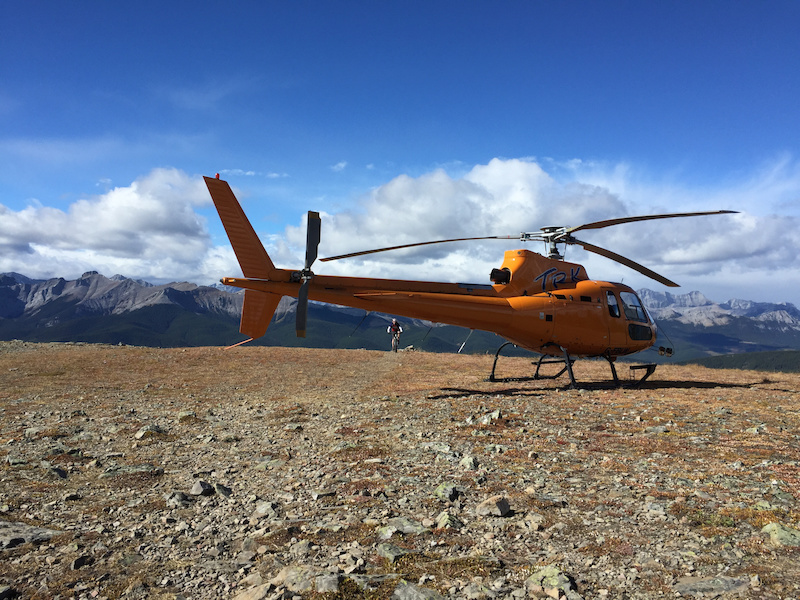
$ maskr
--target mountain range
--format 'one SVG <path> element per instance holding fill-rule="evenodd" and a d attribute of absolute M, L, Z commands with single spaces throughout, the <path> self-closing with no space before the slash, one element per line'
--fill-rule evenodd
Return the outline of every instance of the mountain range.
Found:
<path fill-rule="evenodd" d="M 0 273 L 0 340 L 77 341 L 164 347 L 215 345 L 228 346 L 244 339 L 237 329 L 243 293 L 219 286 L 201 286 L 184 282 L 158 285 L 117 275 L 110 278 L 91 271 L 72 281 L 59 278 L 38 281 L 17 273 Z M 687 361 L 716 355 L 800 349 L 800 310 L 790 303 L 764 303 L 737 299 L 718 304 L 696 291 L 680 295 L 643 289 L 637 292 L 660 327 L 656 346 L 675 348 L 670 361 Z M 294 299 L 283 298 L 265 337 L 252 343 L 266 345 L 385 349 L 390 345 L 386 328 L 392 316 L 311 302 L 307 338 L 298 340 L 294 333 Z M 435 352 L 494 353 L 504 340 L 494 334 L 400 318 L 405 330 L 401 344 Z M 660 362 L 667 361 L 653 349 L 636 356 L 639 361 Z"/>

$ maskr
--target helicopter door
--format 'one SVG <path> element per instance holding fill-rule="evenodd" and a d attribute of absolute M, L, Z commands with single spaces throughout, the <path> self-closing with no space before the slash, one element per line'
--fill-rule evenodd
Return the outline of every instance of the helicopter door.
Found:
<path fill-rule="evenodd" d="M 607 312 L 608 334 L 608 345 L 609 349 L 621 349 L 627 347 L 628 343 L 627 330 L 627 321 L 622 313 L 622 306 L 614 291 L 606 288 L 605 295 Z"/>

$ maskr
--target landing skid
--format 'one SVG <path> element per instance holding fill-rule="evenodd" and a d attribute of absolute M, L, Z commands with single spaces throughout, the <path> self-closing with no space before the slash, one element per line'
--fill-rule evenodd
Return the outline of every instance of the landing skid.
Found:
<path fill-rule="evenodd" d="M 511 378 L 496 378 L 496 366 L 501 352 L 507 345 L 513 345 L 513 342 L 505 342 L 496 352 L 491 373 L 488 380 L 494 382 L 522 381 L 548 379 L 556 379 L 567 372 L 570 379 L 570 388 L 575 388 L 577 385 L 572 368 L 575 359 L 570 356 L 564 349 L 563 351 L 563 358 L 554 357 L 542 354 L 536 362 L 536 369 L 533 377 Z M 540 369 L 543 364 L 564 364 L 559 372 L 553 375 L 545 375 L 540 373 Z"/>
<path fill-rule="evenodd" d="M 530 380 L 557 379 L 567 372 L 570 380 L 569 388 L 574 389 L 578 387 L 572 367 L 575 360 L 565 349 L 559 348 L 563 353 L 563 357 L 541 355 L 536 363 L 536 369 L 533 377 L 511 378 L 496 378 L 496 366 L 501 352 L 507 345 L 513 345 L 513 342 L 505 342 L 496 352 L 491 373 L 488 380 L 492 382 L 526 381 Z M 644 374 L 636 381 L 627 384 L 628 387 L 637 387 L 650 377 L 656 369 L 656 363 L 650 363 L 630 366 L 631 374 L 639 370 L 644 370 Z M 545 375 L 540 373 L 540 369 L 543 364 L 563 364 L 562 369 L 553 375 Z M 626 385 L 619 380 L 615 366 L 614 359 L 606 356 L 610 367 L 615 387 L 622 387 Z"/>

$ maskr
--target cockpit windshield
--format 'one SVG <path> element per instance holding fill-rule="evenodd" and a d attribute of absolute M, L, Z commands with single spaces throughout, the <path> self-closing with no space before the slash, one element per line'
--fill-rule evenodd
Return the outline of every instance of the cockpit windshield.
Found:
<path fill-rule="evenodd" d="M 637 321 L 645 323 L 649 322 L 646 312 L 640 300 L 636 294 L 631 292 L 623 291 L 620 294 L 620 298 L 625 316 L 629 320 Z"/>

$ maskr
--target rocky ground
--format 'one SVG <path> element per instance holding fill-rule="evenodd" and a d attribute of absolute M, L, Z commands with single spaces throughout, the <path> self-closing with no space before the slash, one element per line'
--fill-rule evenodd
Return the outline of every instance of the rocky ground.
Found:
<path fill-rule="evenodd" d="M 0 346 L 0 598 L 466 598 L 667 598 L 683 597 L 800 598 L 800 376 L 663 366 L 639 389 L 609 387 L 606 362 L 582 361 L 575 365 L 582 389 L 564 390 L 565 380 L 487 383 L 492 356 L 242 347 L 226 351 L 215 348 L 167 349 L 11 342 Z M 498 375 L 529 375 L 529 360 L 501 358 Z"/>

